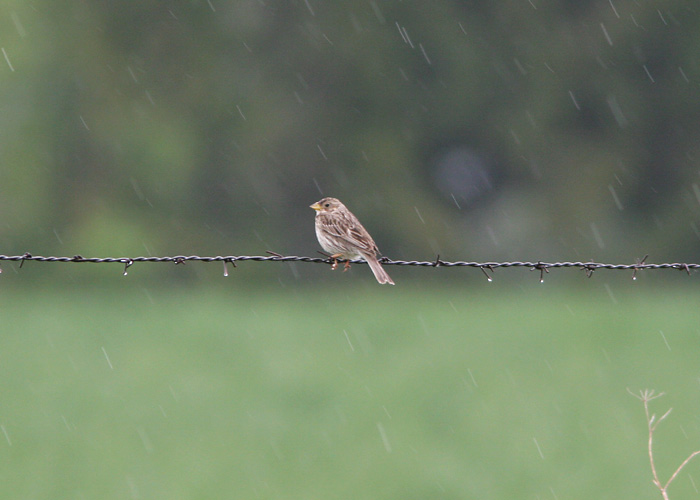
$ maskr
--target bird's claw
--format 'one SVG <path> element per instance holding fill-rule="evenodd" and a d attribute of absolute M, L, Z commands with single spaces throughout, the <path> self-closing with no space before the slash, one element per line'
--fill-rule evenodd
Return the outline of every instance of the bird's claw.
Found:
<path fill-rule="evenodd" d="M 341 254 L 335 254 L 330 256 L 333 262 L 331 266 L 331 270 L 333 270 L 337 269 L 338 265 L 338 263 L 337 258 L 341 256 Z"/>

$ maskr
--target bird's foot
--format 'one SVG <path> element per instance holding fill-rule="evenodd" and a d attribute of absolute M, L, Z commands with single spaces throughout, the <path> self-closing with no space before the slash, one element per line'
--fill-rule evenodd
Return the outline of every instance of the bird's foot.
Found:
<path fill-rule="evenodd" d="M 337 269 L 338 265 L 337 257 L 341 257 L 342 254 L 334 254 L 329 257 L 333 260 L 333 264 L 331 266 L 331 270 L 333 270 Z"/>

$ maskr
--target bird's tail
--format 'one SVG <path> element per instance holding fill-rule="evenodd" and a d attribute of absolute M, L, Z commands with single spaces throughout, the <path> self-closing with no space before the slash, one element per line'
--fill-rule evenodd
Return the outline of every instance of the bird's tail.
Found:
<path fill-rule="evenodd" d="M 388 283 L 394 285 L 393 281 L 378 261 L 376 257 L 372 256 L 363 256 L 369 265 L 375 277 L 380 284 L 384 284 Z"/>

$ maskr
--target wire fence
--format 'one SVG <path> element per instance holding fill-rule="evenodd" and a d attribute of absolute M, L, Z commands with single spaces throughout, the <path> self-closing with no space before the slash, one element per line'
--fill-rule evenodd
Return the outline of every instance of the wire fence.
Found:
<path fill-rule="evenodd" d="M 544 275 L 554 268 L 576 268 L 583 271 L 590 278 L 596 270 L 613 270 L 632 271 L 632 280 L 637 279 L 637 271 L 657 269 L 673 269 L 683 271 L 690 275 L 692 270 L 700 269 L 700 263 L 664 263 L 660 264 L 646 263 L 648 255 L 632 264 L 610 264 L 591 261 L 587 262 L 578 261 L 552 262 L 537 261 L 479 262 L 441 260 L 439 254 L 436 259 L 431 261 L 403 260 L 393 260 L 387 257 L 380 258 L 380 262 L 385 265 L 429 267 L 468 267 L 480 269 L 490 282 L 493 278 L 493 272 L 499 268 L 528 268 L 532 271 L 539 271 L 540 282 L 544 281 Z M 123 275 L 127 275 L 127 271 L 134 263 L 173 263 L 181 266 L 190 261 L 209 262 L 223 262 L 223 276 L 229 276 L 229 263 L 235 268 L 237 262 L 249 261 L 258 262 L 300 262 L 332 265 L 337 261 L 323 253 L 324 257 L 288 256 L 269 251 L 267 256 L 250 256 L 246 255 L 232 256 L 199 256 L 193 255 L 137 257 L 85 257 L 78 255 L 72 257 L 60 256 L 36 256 L 29 253 L 14 256 L 0 255 L 0 262 L 4 261 L 19 262 L 20 269 L 27 261 L 73 263 L 119 263 L 123 265 Z M 352 264 L 366 264 L 365 260 L 348 260 Z M 346 262 L 341 259 L 337 259 L 338 262 Z"/>

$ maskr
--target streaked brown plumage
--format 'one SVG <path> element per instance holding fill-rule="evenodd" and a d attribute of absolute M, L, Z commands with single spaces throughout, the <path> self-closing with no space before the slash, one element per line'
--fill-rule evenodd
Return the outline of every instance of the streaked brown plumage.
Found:
<path fill-rule="evenodd" d="M 361 258 L 367 261 L 375 277 L 380 284 L 388 283 L 394 285 L 393 281 L 378 261 L 377 256 L 379 251 L 373 239 L 355 216 L 338 199 L 327 197 L 309 206 L 316 211 L 315 224 L 316 233 L 319 243 L 325 251 L 330 253 L 333 259 L 341 258 L 351 260 Z M 345 271 L 349 268 L 349 262 L 345 263 Z M 338 266 L 335 262 L 333 269 Z"/>

